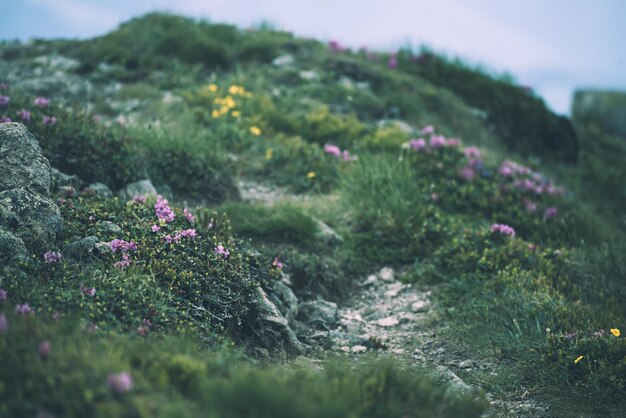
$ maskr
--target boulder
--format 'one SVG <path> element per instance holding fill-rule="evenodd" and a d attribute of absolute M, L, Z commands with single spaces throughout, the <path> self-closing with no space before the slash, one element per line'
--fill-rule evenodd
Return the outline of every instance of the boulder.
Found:
<path fill-rule="evenodd" d="M 0 192 L 5 190 L 21 188 L 31 192 L 47 196 L 50 189 L 50 165 L 48 161 L 43 155 L 40 147 L 33 135 L 29 133 L 25 126 L 19 123 L 1 123 L 0 128 L 0 174 Z"/>
<path fill-rule="evenodd" d="M 29 256 L 23 240 L 12 233 L 0 225 L 0 265 L 12 261 L 26 261 Z"/>
<path fill-rule="evenodd" d="M 274 303 L 272 303 L 265 292 L 259 286 L 257 299 L 260 319 L 268 326 L 263 331 L 263 335 L 266 345 L 275 348 L 279 347 L 291 354 L 300 354 L 303 350 L 302 345 L 289 325 L 287 320 L 280 312 Z"/>
<path fill-rule="evenodd" d="M 299 319 L 308 324 L 321 329 L 331 329 L 336 327 L 338 322 L 338 311 L 337 304 L 319 299 L 321 300 L 309 301 L 300 304 L 299 309 Z"/>
<path fill-rule="evenodd" d="M 296 319 L 298 312 L 298 300 L 293 292 L 286 284 L 281 281 L 275 281 L 272 286 L 271 290 L 268 295 L 269 298 L 274 304 L 283 316 L 291 323 Z"/>
<path fill-rule="evenodd" d="M 54 192 L 58 191 L 62 188 L 72 187 L 73 189 L 78 190 L 82 183 L 78 176 L 74 175 L 69 175 L 62 172 L 55 168 L 50 168 L 50 189 Z"/>
<path fill-rule="evenodd" d="M 89 236 L 68 244 L 64 247 L 62 253 L 67 257 L 78 259 L 82 259 L 91 254 L 94 250 L 98 242 L 98 238 L 94 236 Z"/>
<path fill-rule="evenodd" d="M 109 187 L 105 184 L 104 183 L 96 182 L 97 183 L 92 183 L 86 188 L 96 196 L 99 197 L 104 198 L 104 199 L 113 197 L 113 194 Z"/>
<path fill-rule="evenodd" d="M 135 195 L 157 194 L 157 190 L 149 179 L 145 179 L 131 183 L 127 185 L 118 192 L 118 197 L 123 200 L 128 200 L 132 199 Z"/>

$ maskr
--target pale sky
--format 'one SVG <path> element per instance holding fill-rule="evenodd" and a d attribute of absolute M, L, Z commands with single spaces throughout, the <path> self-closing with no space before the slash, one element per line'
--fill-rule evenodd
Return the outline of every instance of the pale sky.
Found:
<path fill-rule="evenodd" d="M 565 113 L 569 111 L 571 92 L 578 87 L 610 88 L 626 90 L 626 0 L 319 0 L 315 1 L 275 0 L 1 0 L 0 39 L 56 38 L 83 38 L 106 33 L 128 18 L 156 10 L 174 12 L 247 27 L 265 20 L 299 35 L 327 40 L 334 39 L 351 46 L 390 49 L 409 43 L 417 47 L 422 44 L 485 66 L 495 71 L 512 73 L 519 83 L 533 87 L 556 112 Z"/>

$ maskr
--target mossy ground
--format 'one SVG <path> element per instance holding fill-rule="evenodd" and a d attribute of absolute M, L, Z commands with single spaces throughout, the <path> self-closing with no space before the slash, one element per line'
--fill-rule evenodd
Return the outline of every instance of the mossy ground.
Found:
<path fill-rule="evenodd" d="M 405 282 L 437 285 L 432 297 L 446 326 L 439 338 L 492 365 L 488 370 L 467 371 L 462 378 L 499 399 L 517 398 L 519 387 L 531 388 L 528 395 L 548 404 L 553 415 L 619 415 L 626 382 L 626 345 L 616 329 L 624 328 L 624 204 L 624 143 L 588 121 L 575 122 L 578 143 L 538 98 L 512 82 L 428 53 L 401 52 L 398 68 L 388 68 L 386 54 L 330 50 L 323 44 L 266 28 L 250 31 L 155 13 L 129 22 L 107 36 L 85 41 L 40 41 L 24 46 L 3 45 L 1 55 L 10 65 L 20 65 L 41 54 L 59 53 L 81 60 L 77 73 L 100 87 L 123 82 L 114 98 L 95 93 L 90 103 L 69 102 L 60 91 L 45 108 L 32 105 L 35 95 L 12 85 L 0 93 L 11 98 L 0 114 L 19 121 L 18 110 L 31 110 L 28 129 L 35 134 L 52 165 L 87 182 L 100 181 L 115 189 L 144 177 L 171 188 L 176 199 L 174 222 L 158 223 L 153 201 L 126 203 L 62 189 L 57 196 L 66 226 L 61 246 L 91 235 L 106 243 L 116 239 L 138 243 L 127 268 L 118 268 L 123 254 L 102 252 L 66 257 L 61 264 L 46 264 L 38 253 L 30 266 L 3 266 L 0 288 L 9 292 L 0 308 L 9 329 L 0 335 L 0 358 L 12 372 L 0 381 L 3 415 L 44 413 L 72 416 L 196 416 L 200 411 L 221 416 L 479 416 L 484 401 L 451 394 L 428 377 L 403 365 L 367 361 L 336 366 L 324 361 L 322 372 L 279 364 L 258 364 L 238 354 L 256 346 L 279 351 L 278 342 L 264 337 L 257 310 L 255 287 L 276 279 L 272 259 L 279 257 L 298 297 L 343 300 L 357 278 L 387 265 L 402 268 Z M 286 189 L 300 198 L 271 204 L 240 202 L 236 185 L 239 178 Z M 132 374 L 135 386 L 126 394 L 115 394 L 106 384 L 107 375 L 126 371 Z M 319 237 L 316 216 L 342 235 L 343 243 L 330 243 Z M 277 67 L 270 62 L 284 53 L 293 56 L 294 64 Z M 516 231 L 515 237 L 491 229 L 493 224 L 507 224 Z M 28 303 L 34 314 L 14 314 L 15 305 Z M 186 204 L 195 216 L 193 224 L 182 213 Z M 196 235 L 168 239 L 191 228 Z M 51 343 L 47 354 L 36 348 L 44 341 Z M 486 122 L 477 114 L 476 107 L 490 115 Z M 116 223 L 122 230 L 106 229 L 107 222 Z M 432 123 L 435 134 L 419 129 Z"/>

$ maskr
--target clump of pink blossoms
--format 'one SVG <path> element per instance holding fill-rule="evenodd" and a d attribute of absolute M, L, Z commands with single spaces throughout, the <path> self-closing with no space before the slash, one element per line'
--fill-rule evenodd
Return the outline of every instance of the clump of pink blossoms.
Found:
<path fill-rule="evenodd" d="M 163 222 L 168 223 L 173 221 L 175 217 L 174 213 L 167 200 L 162 196 L 158 194 L 157 199 L 154 207 L 155 209 L 155 213 L 158 219 Z"/>
<path fill-rule="evenodd" d="M 491 232 L 497 232 L 503 235 L 514 237 L 515 235 L 515 230 L 511 227 L 507 225 L 503 224 L 492 224 L 490 228 Z"/>
<path fill-rule="evenodd" d="M 107 381 L 108 385 L 111 390 L 117 394 L 122 394 L 127 392 L 132 389 L 133 385 L 133 380 L 131 376 L 128 372 L 120 372 L 122 373 L 109 374 Z"/>

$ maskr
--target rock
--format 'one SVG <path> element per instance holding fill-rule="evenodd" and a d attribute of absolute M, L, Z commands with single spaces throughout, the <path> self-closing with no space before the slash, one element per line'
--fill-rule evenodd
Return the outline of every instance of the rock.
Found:
<path fill-rule="evenodd" d="M 469 369 L 473 367 L 473 363 L 472 361 L 468 359 L 468 360 L 461 361 L 458 365 L 459 368 L 464 369 Z"/>
<path fill-rule="evenodd" d="M 411 305 L 410 310 L 415 313 L 427 311 L 430 307 L 430 302 L 427 300 L 418 300 Z"/>
<path fill-rule="evenodd" d="M 22 239 L 27 248 L 31 251 L 40 252 L 46 251 L 50 246 L 54 246 L 61 235 L 63 223 L 59 209 L 48 197 L 33 193 L 24 189 L 13 189 L 0 192 L 0 225 L 16 236 Z"/>
<path fill-rule="evenodd" d="M 450 384 L 453 389 L 459 392 L 464 393 L 471 392 L 472 388 L 461 379 L 453 372 L 445 366 L 438 366 L 436 369 L 437 374 L 445 381 Z"/>
<path fill-rule="evenodd" d="M 3 227 L 0 226 L 0 265 L 12 261 L 24 261 L 28 260 L 29 256 L 28 252 L 22 239 L 18 237 Z"/>
<path fill-rule="evenodd" d="M 104 242 L 99 242 L 95 244 L 94 249 L 100 254 L 111 254 L 112 252 L 111 248 L 109 244 Z"/>
<path fill-rule="evenodd" d="M 118 234 L 122 232 L 122 228 L 116 224 L 110 221 L 99 221 L 97 224 L 98 229 L 103 233 Z"/>
<path fill-rule="evenodd" d="M 384 297 L 387 299 L 392 299 L 398 296 L 400 292 L 405 288 L 404 284 L 400 283 L 393 283 L 389 285 L 388 285 L 386 289 L 387 289 L 384 293 Z"/>
<path fill-rule="evenodd" d="M 105 184 L 103 183 L 97 182 L 95 183 L 91 183 L 88 187 L 87 189 L 92 192 L 97 196 L 105 199 L 108 198 L 112 198 L 113 194 L 109 187 Z"/>
<path fill-rule="evenodd" d="M 158 195 L 162 195 L 165 198 L 170 201 L 174 201 L 174 194 L 171 188 L 167 185 L 161 185 L 155 187 Z"/>
<path fill-rule="evenodd" d="M 283 316 L 291 323 L 296 319 L 298 312 L 298 302 L 296 297 L 292 290 L 287 285 L 281 281 L 275 281 L 272 286 L 271 292 L 268 295 L 269 298 L 275 305 Z"/>
<path fill-rule="evenodd" d="M 272 64 L 273 65 L 280 68 L 285 67 L 292 65 L 295 61 L 294 57 L 292 55 L 288 54 L 284 54 L 273 59 Z"/>
<path fill-rule="evenodd" d="M 94 236 L 89 236 L 68 244 L 64 247 L 62 252 L 65 256 L 77 259 L 81 259 L 91 254 L 96 247 L 96 245 L 98 242 L 98 238 Z"/>
<path fill-rule="evenodd" d="M 318 219 L 314 219 L 316 220 L 318 229 L 315 235 L 316 239 L 317 239 L 327 244 L 340 244 L 344 241 L 342 237 L 335 231 L 329 226 L 325 223 Z"/>
<path fill-rule="evenodd" d="M 131 183 L 127 185 L 118 192 L 118 196 L 123 200 L 131 200 L 135 195 L 157 194 L 157 190 L 149 179 L 145 179 Z"/>
<path fill-rule="evenodd" d="M 353 353 L 358 353 L 365 352 L 367 349 L 368 348 L 362 345 L 354 345 L 356 346 L 352 346 L 350 350 Z"/>
<path fill-rule="evenodd" d="M 406 122 L 401 120 L 389 119 L 383 119 L 378 122 L 378 126 L 392 126 L 408 134 L 413 134 L 414 132 L 414 128 L 410 124 Z"/>
<path fill-rule="evenodd" d="M 389 282 L 393 282 L 394 278 L 394 272 L 393 268 L 385 267 L 380 270 L 379 275 L 379 276 L 382 281 Z"/>
<path fill-rule="evenodd" d="M 377 323 L 380 326 L 385 327 L 389 327 L 397 325 L 399 323 L 398 319 L 392 316 L 384 318 L 378 320 Z"/>
<path fill-rule="evenodd" d="M 37 64 L 46 66 L 49 70 L 58 71 L 71 71 L 77 69 L 80 65 L 80 61 L 60 55 L 56 54 L 51 55 L 45 55 L 36 57 L 33 61 Z"/>
<path fill-rule="evenodd" d="M 300 77 L 305 80 L 309 81 L 316 80 L 320 77 L 319 76 L 317 72 L 313 70 L 304 70 L 299 73 Z"/>
<path fill-rule="evenodd" d="M 281 344 L 283 348 L 290 353 L 295 354 L 300 354 L 303 350 L 302 346 L 292 329 L 289 327 L 287 319 L 283 316 L 277 308 L 269 299 L 264 291 L 259 286 L 258 291 L 258 297 L 259 317 L 268 325 L 268 329 L 264 329 L 263 332 L 267 345 L 274 347 Z"/>
<path fill-rule="evenodd" d="M 51 191 L 56 192 L 62 188 L 71 187 L 74 189 L 79 189 L 82 183 L 78 176 L 74 175 L 69 175 L 62 172 L 55 168 L 50 168 L 50 187 Z"/>
<path fill-rule="evenodd" d="M 375 286 L 379 284 L 378 278 L 377 275 L 373 274 L 372 274 L 367 277 L 367 279 L 363 282 L 363 286 Z"/>
<path fill-rule="evenodd" d="M 5 190 L 21 188 L 37 194 L 48 196 L 50 188 L 50 166 L 48 161 L 43 155 L 40 147 L 33 135 L 29 133 L 25 126 L 19 123 L 1 123 L 0 128 L 0 174 L 0 192 Z"/>
<path fill-rule="evenodd" d="M 310 301 L 302 303 L 299 308 L 299 318 L 304 322 L 322 329 L 330 329 L 336 327 L 338 319 L 338 311 L 337 304 L 323 300 L 318 300 L 316 301 Z"/>

